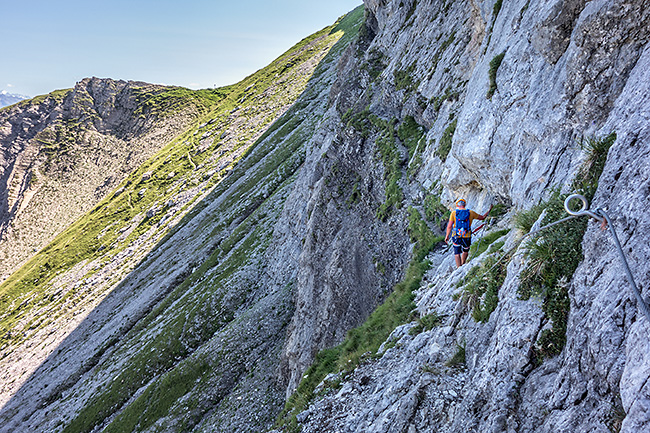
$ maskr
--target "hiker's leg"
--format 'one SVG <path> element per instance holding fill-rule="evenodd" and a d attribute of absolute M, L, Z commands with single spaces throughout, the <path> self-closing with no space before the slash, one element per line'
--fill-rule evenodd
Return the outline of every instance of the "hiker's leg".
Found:
<path fill-rule="evenodd" d="M 456 264 L 457 268 L 461 266 L 462 264 L 461 262 L 462 246 L 458 241 L 456 238 L 452 238 L 454 252 Z"/>
<path fill-rule="evenodd" d="M 460 243 L 462 247 L 462 254 L 460 258 L 460 260 L 461 266 L 465 264 L 467 260 L 469 252 L 471 245 L 471 238 L 463 238 Z"/>

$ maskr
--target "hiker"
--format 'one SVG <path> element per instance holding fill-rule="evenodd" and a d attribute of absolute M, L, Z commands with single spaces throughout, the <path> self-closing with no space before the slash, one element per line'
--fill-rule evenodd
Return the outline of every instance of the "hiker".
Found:
<path fill-rule="evenodd" d="M 456 209 L 452 211 L 447 225 L 445 241 L 447 244 L 453 229 L 452 243 L 453 241 L 454 252 L 457 268 L 465 264 L 467 259 L 471 244 L 471 234 L 472 236 L 471 224 L 474 219 L 483 220 L 487 217 L 492 207 L 483 215 L 478 214 L 472 210 L 466 209 L 466 202 L 463 198 L 459 198 L 456 202 Z"/>

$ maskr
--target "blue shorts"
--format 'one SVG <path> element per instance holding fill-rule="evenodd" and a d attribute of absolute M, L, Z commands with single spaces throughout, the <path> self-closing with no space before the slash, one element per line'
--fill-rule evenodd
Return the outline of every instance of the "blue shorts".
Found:
<path fill-rule="evenodd" d="M 459 255 L 463 252 L 469 252 L 471 244 L 471 238 L 462 238 L 452 237 L 452 240 L 454 249 L 454 253 L 455 255 Z"/>

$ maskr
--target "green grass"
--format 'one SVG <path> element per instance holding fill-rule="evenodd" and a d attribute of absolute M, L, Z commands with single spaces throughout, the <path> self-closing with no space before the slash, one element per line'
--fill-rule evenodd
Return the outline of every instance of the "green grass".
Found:
<path fill-rule="evenodd" d="M 453 136 L 455 132 L 457 124 L 457 119 L 454 119 L 445 129 L 440 139 L 438 148 L 435 153 L 443 162 L 445 162 L 451 149 Z"/>
<path fill-rule="evenodd" d="M 498 292 L 505 280 L 507 273 L 508 260 L 500 260 L 500 247 L 477 266 L 473 267 L 458 285 L 464 287 L 461 296 L 464 302 L 472 312 L 472 316 L 475 321 L 484 323 L 488 321 L 492 312 L 497 308 L 499 299 Z"/>
<path fill-rule="evenodd" d="M 505 215 L 506 215 L 510 208 L 506 205 L 501 203 L 498 203 L 494 205 L 489 214 L 489 217 L 495 219 L 493 220 L 498 221 Z"/>
<path fill-rule="evenodd" d="M 433 313 L 428 315 L 418 318 L 417 325 L 412 328 L 409 332 L 410 335 L 416 335 L 422 332 L 428 331 L 442 324 L 443 315 L 442 317 L 436 313 Z"/>
<path fill-rule="evenodd" d="M 369 51 L 367 63 L 365 63 L 360 67 L 368 72 L 372 81 L 376 81 L 377 79 L 386 68 L 387 59 L 383 52 L 373 48 Z"/>
<path fill-rule="evenodd" d="M 414 62 L 405 69 L 395 69 L 394 74 L 395 86 L 396 90 L 400 90 L 404 89 L 408 93 L 412 92 L 417 89 L 419 85 L 419 81 L 414 80 L 413 75 L 416 67 L 416 63 Z"/>
<path fill-rule="evenodd" d="M 503 230 L 494 231 L 489 233 L 484 236 L 475 236 L 475 237 L 470 248 L 469 257 L 476 257 L 480 255 L 488 249 L 495 241 L 509 233 L 510 229 L 501 229 Z"/>
<path fill-rule="evenodd" d="M 423 126 L 418 124 L 412 116 L 408 116 L 397 126 L 397 119 L 386 120 L 370 113 L 368 107 L 357 113 L 351 108 L 341 117 L 347 128 L 354 128 L 363 138 L 367 138 L 374 132 L 378 133 L 375 143 L 378 154 L 384 166 L 385 193 L 386 199 L 378 208 L 377 217 L 384 222 L 395 209 L 401 209 L 404 196 L 400 183 L 402 176 L 402 168 L 405 163 L 398 146 L 398 137 L 407 149 L 410 158 L 423 152 L 425 146 L 420 143 L 425 134 Z"/>
<path fill-rule="evenodd" d="M 454 354 L 445 364 L 449 367 L 458 367 L 463 366 L 466 362 L 466 344 L 464 341 L 462 344 L 456 343 L 456 351 Z"/>
<path fill-rule="evenodd" d="M 500 66 L 505 55 L 505 52 L 504 52 L 497 55 L 490 61 L 488 74 L 489 78 L 489 88 L 486 97 L 489 99 L 491 99 L 497 89 L 497 85 L 496 80 L 497 72 Z"/>
<path fill-rule="evenodd" d="M 424 127 L 416 122 L 413 116 L 407 115 L 397 129 L 397 135 L 409 152 L 409 160 L 411 160 L 416 152 L 421 153 L 425 147 L 421 144 L 418 146 L 425 134 Z"/>
<path fill-rule="evenodd" d="M 539 360 L 557 355 L 562 351 L 566 342 L 566 331 L 570 305 L 568 287 L 576 269 L 583 258 L 582 241 L 589 221 L 585 218 L 577 218 L 545 230 L 527 243 L 526 266 L 520 275 L 520 284 L 518 292 L 522 299 L 528 299 L 533 296 L 543 297 L 542 309 L 553 327 L 543 331 L 536 345 L 536 355 Z M 587 153 L 587 157 L 572 184 L 573 190 L 584 195 L 588 201 L 592 200 L 598 185 L 598 181 L 604 167 L 609 149 L 616 139 L 615 133 L 606 137 L 588 140 L 583 148 Z M 547 202 L 541 204 L 535 212 L 545 210 L 546 214 L 541 223 L 544 226 L 567 216 L 564 207 L 564 201 L 568 194 L 561 194 L 556 191 Z M 532 220 L 532 215 L 526 219 Z"/>
<path fill-rule="evenodd" d="M 499 13 L 501 9 L 503 0 L 496 0 L 496 1 L 493 6 L 493 19 L 495 20 Z"/>
<path fill-rule="evenodd" d="M 403 192 L 399 183 L 402 178 L 402 166 L 404 162 L 397 146 L 395 127 L 396 120 L 393 119 L 389 121 L 381 119 L 376 116 L 370 116 L 371 123 L 381 132 L 376 141 L 377 150 L 383 163 L 385 170 L 384 178 L 385 180 L 385 191 L 386 201 L 381 204 L 377 212 L 377 216 L 381 221 L 386 221 L 394 209 L 398 209 L 402 207 L 402 202 L 404 198 Z"/>
<path fill-rule="evenodd" d="M 366 108 L 360 112 L 356 113 L 351 108 L 342 116 L 342 120 L 346 125 L 346 127 L 350 127 L 354 129 L 365 139 L 370 135 L 372 129 L 372 125 L 370 121 L 370 113 L 368 108 Z"/>
<path fill-rule="evenodd" d="M 446 206 L 441 203 L 440 196 L 437 194 L 432 192 L 428 192 L 425 196 L 423 204 L 425 216 L 427 220 L 435 224 L 436 226 L 441 227 L 444 222 L 445 224 L 448 220 L 450 215 L 450 210 Z"/>
<path fill-rule="evenodd" d="M 344 342 L 335 347 L 322 350 L 317 354 L 312 364 L 305 373 L 297 389 L 288 399 L 284 409 L 278 417 L 276 427 L 297 430 L 296 415 L 306 407 L 315 396 L 314 391 L 316 387 L 328 374 L 341 371 L 348 372 L 352 370 L 368 356 L 373 356 L 395 328 L 411 320 L 413 309 L 415 308 L 413 291 L 419 288 L 424 274 L 430 266 L 430 262 L 425 259 L 429 252 L 442 241 L 442 237 L 437 237 L 430 231 L 417 210 L 411 207 L 409 211 L 409 233 L 414 246 L 413 255 L 408 265 L 404 278 L 394 287 L 392 292 L 382 304 L 378 306 L 362 325 L 349 331 Z M 436 321 L 433 317 L 423 320 L 432 326 Z"/>
<path fill-rule="evenodd" d="M 191 90 L 183 87 L 166 87 L 159 90 L 151 91 L 147 87 L 137 88 L 133 90 L 136 97 L 136 101 L 138 105 L 134 112 L 134 116 L 140 116 L 144 117 L 150 115 L 169 117 L 175 114 L 182 109 L 192 106 L 196 107 L 204 114 L 206 114 L 230 95 L 235 86 L 214 89 Z"/>
<path fill-rule="evenodd" d="M 539 218 L 544 209 L 544 205 L 538 204 L 531 207 L 530 209 L 522 210 L 516 213 L 513 218 L 513 222 L 514 226 L 524 234 L 530 232 L 531 228 Z"/>
<path fill-rule="evenodd" d="M 458 90 L 452 90 L 452 87 L 447 87 L 442 95 L 432 98 L 431 102 L 433 103 L 433 107 L 436 112 L 438 112 L 445 101 L 454 101 L 459 99 L 460 93 Z"/>
<path fill-rule="evenodd" d="M 568 282 L 582 259 L 582 239 L 588 223 L 585 218 L 571 220 L 564 224 L 547 229 L 534 241 L 527 242 L 527 264 L 520 276 L 521 283 L 518 292 L 522 299 L 528 299 L 532 296 L 540 296 L 544 297 L 543 310 L 553 325 L 552 329 L 544 330 L 538 344 L 538 348 L 543 357 L 556 355 L 561 351 L 565 343 L 566 325 L 568 317 L 570 304 L 568 293 Z M 555 194 L 551 199 L 543 205 L 547 213 L 541 225 L 545 225 L 567 216 L 563 204 L 563 195 Z"/>

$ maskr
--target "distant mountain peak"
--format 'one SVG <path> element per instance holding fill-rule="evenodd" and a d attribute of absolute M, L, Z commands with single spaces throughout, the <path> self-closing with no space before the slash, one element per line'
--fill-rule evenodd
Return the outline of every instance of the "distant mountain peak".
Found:
<path fill-rule="evenodd" d="M 0 108 L 14 104 L 22 100 L 29 99 L 29 97 L 24 95 L 10 93 L 3 89 L 0 93 Z"/>

